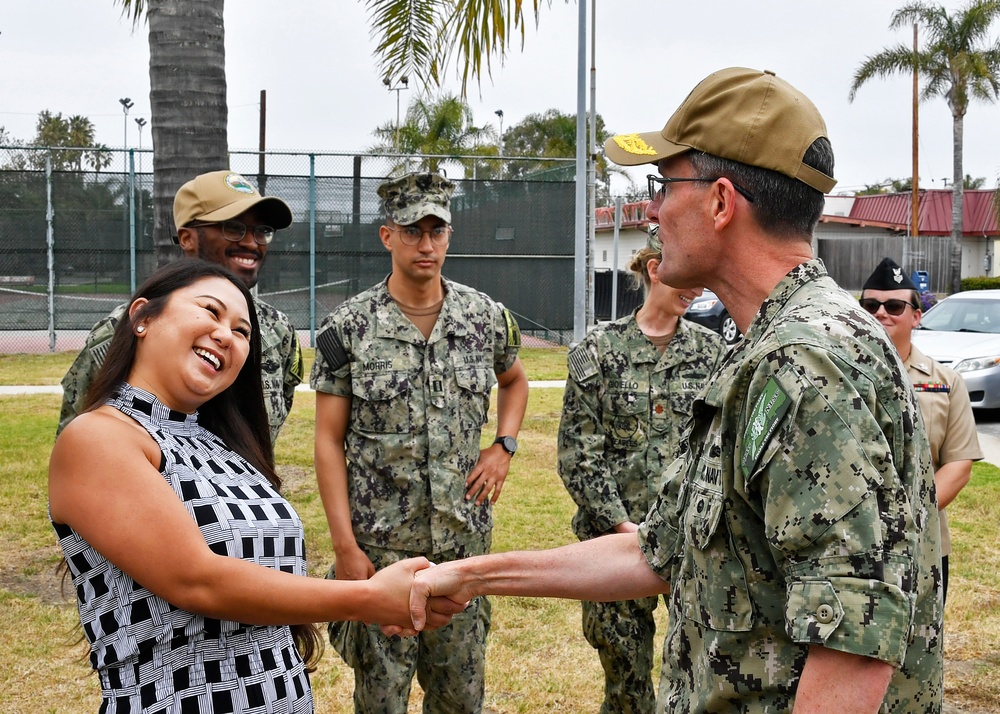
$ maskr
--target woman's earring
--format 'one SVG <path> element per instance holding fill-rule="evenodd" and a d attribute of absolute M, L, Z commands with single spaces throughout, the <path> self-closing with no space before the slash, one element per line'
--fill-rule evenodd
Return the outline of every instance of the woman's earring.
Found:
<path fill-rule="evenodd" d="M 136 333 L 140 334 L 144 333 L 146 329 L 144 325 L 138 325 L 135 329 Z"/>

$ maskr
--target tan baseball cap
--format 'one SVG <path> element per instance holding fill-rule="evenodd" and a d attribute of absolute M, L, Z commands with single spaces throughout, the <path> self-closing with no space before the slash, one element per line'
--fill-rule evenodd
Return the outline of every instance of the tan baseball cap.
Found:
<path fill-rule="evenodd" d="M 399 225 L 410 225 L 429 215 L 437 216 L 446 222 L 451 223 L 450 198 L 456 185 L 440 174 L 423 172 L 410 174 L 387 180 L 378 187 L 377 193 L 382 200 L 389 218 Z"/>
<path fill-rule="evenodd" d="M 202 174 L 187 182 L 176 193 L 173 206 L 175 227 L 179 229 L 194 221 L 216 222 L 233 219 L 253 207 L 257 207 L 258 217 L 261 222 L 278 230 L 286 228 L 292 223 L 292 214 L 288 204 L 276 197 L 262 197 L 255 186 L 238 173 L 226 170 Z"/>
<path fill-rule="evenodd" d="M 617 164 L 629 166 L 652 163 L 693 150 L 777 172 L 798 180 L 823 193 L 829 193 L 837 183 L 835 179 L 803 163 L 806 150 L 820 137 L 828 138 L 825 122 L 813 103 L 803 94 L 772 72 L 735 67 L 717 71 L 700 82 L 675 111 L 661 131 L 616 135 L 606 141 L 605 150 L 609 159 Z"/>

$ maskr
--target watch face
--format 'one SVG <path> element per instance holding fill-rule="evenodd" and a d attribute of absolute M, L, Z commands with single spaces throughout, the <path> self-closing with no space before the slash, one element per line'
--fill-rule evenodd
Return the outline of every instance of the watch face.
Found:
<path fill-rule="evenodd" d="M 498 440 L 501 444 L 505 451 L 512 455 L 516 452 L 518 446 L 517 442 L 514 438 L 509 436 L 504 436 L 506 437 L 502 437 Z"/>

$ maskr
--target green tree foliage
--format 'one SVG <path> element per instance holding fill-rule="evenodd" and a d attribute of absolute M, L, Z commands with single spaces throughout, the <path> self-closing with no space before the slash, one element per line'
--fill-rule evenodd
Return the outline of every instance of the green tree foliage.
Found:
<path fill-rule="evenodd" d="M 907 193 L 911 191 L 912 183 L 912 179 L 908 177 L 903 179 L 894 179 L 888 178 L 879 183 L 873 184 L 866 184 L 864 189 L 856 193 L 857 196 L 887 194 L 888 193 Z M 973 190 L 982 189 L 986 182 L 986 177 L 973 178 L 970 174 L 966 174 L 963 183 L 963 190 Z"/>
<path fill-rule="evenodd" d="M 148 17 L 149 29 L 151 96 L 151 135 L 157 149 L 154 159 L 154 240 L 159 265 L 178 255 L 172 245 L 172 197 L 180 185 L 193 176 L 225 165 L 228 155 L 223 0 L 112 0 L 136 26 Z M 542 0 L 363 0 L 368 13 L 371 33 L 378 43 L 375 52 L 380 74 L 393 85 L 404 76 L 417 78 L 425 88 L 441 86 L 444 71 L 453 61 L 462 79 L 463 97 L 469 80 L 490 73 L 494 62 L 501 61 L 516 39 L 523 43 L 529 6 L 536 17 Z M 191 96 L 197 96 L 199 105 L 191 107 Z"/>
<path fill-rule="evenodd" d="M 420 160 L 420 168 L 429 171 L 437 171 L 449 164 L 462 165 L 465 169 L 466 175 L 471 177 L 473 173 L 472 161 L 440 157 L 475 156 L 497 156 L 496 133 L 490 126 L 478 127 L 474 125 L 472 112 L 467 103 L 457 96 L 445 93 L 439 96 L 419 96 L 410 102 L 405 118 L 397 129 L 394 120 L 383 124 L 373 132 L 379 143 L 370 150 L 374 153 L 392 153 L 429 155 Z M 394 172 L 401 172 L 408 166 L 411 170 L 416 168 L 412 162 L 400 162 Z"/>
<path fill-rule="evenodd" d="M 897 30 L 915 25 L 923 29 L 925 37 L 923 48 L 918 45 L 917 51 L 903 44 L 895 45 L 867 58 L 856 71 L 850 89 L 849 97 L 852 102 L 859 88 L 873 78 L 885 78 L 895 74 L 910 75 L 916 70 L 924 83 L 920 98 L 944 97 L 953 115 L 953 182 L 952 237 L 954 242 L 950 272 L 950 289 L 954 292 L 960 290 L 963 191 L 964 177 L 962 160 L 964 120 L 970 102 L 974 99 L 992 102 L 1000 96 L 1000 41 L 988 37 L 993 21 L 1000 16 L 1000 0 L 972 0 L 951 15 L 943 5 L 920 2 L 912 2 L 896 10 L 890 20 L 890 29 Z"/>
<path fill-rule="evenodd" d="M 504 132 L 503 140 L 504 154 L 508 156 L 547 158 L 573 158 L 576 154 L 577 131 L 575 114 L 566 114 L 556 109 L 549 109 L 544 112 L 530 114 Z M 565 165 L 554 168 L 550 162 L 516 161 L 509 164 L 506 175 L 511 178 L 542 177 L 546 172 L 557 171 L 562 175 L 576 170 Z M 612 199 L 610 193 L 610 176 L 614 174 L 629 177 L 624 171 L 609 164 L 603 153 L 598 152 L 596 162 L 597 200 L 599 205 L 609 205 Z M 607 129 L 601 114 L 596 114 L 596 143 L 600 146 L 614 133 Z M 626 192 L 626 201 L 646 199 L 645 188 L 632 185 Z M 587 137 L 591 133 L 588 126 Z"/>
<path fill-rule="evenodd" d="M 908 177 L 903 179 L 896 179 L 888 178 L 876 184 L 866 184 L 864 189 L 855 194 L 859 196 L 910 192 L 912 187 L 912 179 Z"/>
<path fill-rule="evenodd" d="M 84 171 L 84 165 L 99 172 L 111 163 L 111 153 L 106 145 L 94 143 L 95 131 L 93 123 L 86 117 L 79 115 L 65 117 L 60 113 L 43 110 L 37 116 L 35 137 L 28 143 L 11 137 L 4 127 L 0 127 L 0 146 L 16 149 L 5 154 L 3 169 L 24 170 L 45 170 L 47 156 L 51 157 L 52 171 Z M 51 148 L 49 152 L 16 150 L 21 147 Z"/>
<path fill-rule="evenodd" d="M 107 167 L 111 161 L 111 155 L 108 147 L 94 143 L 95 133 L 94 125 L 89 118 L 79 115 L 64 118 L 62 113 L 54 113 L 44 109 L 38 116 L 36 123 L 36 134 L 31 146 L 54 148 L 50 153 L 52 158 L 52 169 L 58 171 L 69 170 L 82 171 L 85 163 L 89 167 L 97 171 Z M 42 154 L 33 152 L 30 161 L 34 168 L 44 168 L 45 158 Z M 60 151 L 59 147 L 72 147 Z"/>

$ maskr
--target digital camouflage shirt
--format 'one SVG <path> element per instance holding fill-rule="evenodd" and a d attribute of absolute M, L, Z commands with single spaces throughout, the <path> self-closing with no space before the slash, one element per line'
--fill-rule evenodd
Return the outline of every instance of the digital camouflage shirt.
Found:
<path fill-rule="evenodd" d="M 682 319 L 662 354 L 639 329 L 634 312 L 629 316 L 594 328 L 568 354 L 568 372 L 558 436 L 558 465 L 560 477 L 579 508 L 573 519 L 574 534 L 584 540 L 611 532 L 614 526 L 625 521 L 641 523 L 660 490 L 662 472 L 679 453 L 681 435 L 690 415 L 692 402 L 706 384 L 726 346 L 721 338 L 706 328 Z"/>
<path fill-rule="evenodd" d="M 658 707 L 667 712 L 789 712 L 810 644 L 882 660 L 897 667 L 884 700 L 882 712 L 940 712 L 942 705 L 942 631 L 939 525 L 929 447 L 906 372 L 883 328 L 828 276 L 820 260 L 797 265 L 772 291 L 741 342 L 726 356 L 702 397 L 695 401 L 688 453 L 669 467 L 667 485 L 640 531 L 640 543 L 651 567 L 671 582 L 670 615 Z"/>
<path fill-rule="evenodd" d="M 474 545 L 479 552 L 493 529 L 490 501 L 479 504 L 465 498 L 465 480 L 479 459 L 481 430 L 487 419 L 491 389 L 498 375 L 513 367 L 520 344 L 520 332 L 511 313 L 483 293 L 444 279 L 446 293 L 442 308 L 428 340 L 400 310 L 390 295 L 385 281 L 339 305 L 321 324 L 310 384 L 317 391 L 351 398 L 351 409 L 345 441 L 348 475 L 348 489 L 354 534 L 358 542 L 380 548 L 437 554 Z"/>
<path fill-rule="evenodd" d="M 261 363 L 263 392 L 270 428 L 272 444 L 275 440 L 292 406 L 295 387 L 302 382 L 303 374 L 303 359 L 295 329 L 286 315 L 264 301 L 254 300 L 262 338 L 262 358 Z M 118 322 L 126 315 L 128 304 L 122 304 L 93 326 L 87 337 L 83 348 L 62 380 L 63 398 L 57 434 L 82 410 L 87 391 L 101 366 Z"/>

